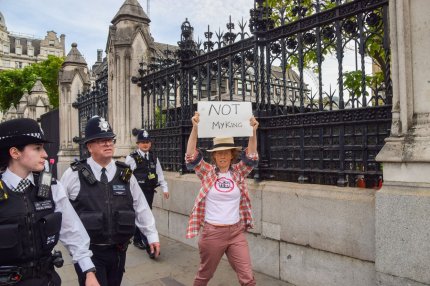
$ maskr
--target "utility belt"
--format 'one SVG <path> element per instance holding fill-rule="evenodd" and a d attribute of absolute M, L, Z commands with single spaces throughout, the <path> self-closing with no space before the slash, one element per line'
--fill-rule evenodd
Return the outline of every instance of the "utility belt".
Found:
<path fill-rule="evenodd" d="M 40 277 L 53 270 L 54 266 L 58 268 L 62 267 L 64 262 L 61 251 L 54 251 L 50 257 L 46 257 L 39 260 L 35 262 L 31 262 L 24 265 L 16 266 L 0 266 L 0 286 L 7 285 L 13 285 L 19 282 L 33 278 Z"/>
<path fill-rule="evenodd" d="M 90 250 L 95 251 L 96 251 L 115 250 L 121 252 L 125 252 L 128 248 L 128 246 L 130 242 L 127 242 L 123 244 L 90 244 Z"/>

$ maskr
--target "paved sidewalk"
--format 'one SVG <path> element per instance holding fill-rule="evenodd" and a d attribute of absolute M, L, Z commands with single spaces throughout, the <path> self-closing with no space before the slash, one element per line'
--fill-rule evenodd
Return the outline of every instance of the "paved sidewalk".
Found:
<path fill-rule="evenodd" d="M 146 253 L 130 244 L 127 254 L 126 272 L 121 286 L 184 286 L 192 285 L 195 273 L 198 267 L 199 259 L 198 250 L 180 242 L 161 236 L 161 256 L 155 260 L 151 260 Z M 208 286 L 230 286 L 239 285 L 235 273 L 231 268 L 228 262 L 223 259 L 220 264 L 214 276 Z M 65 259 L 64 266 L 57 270 L 63 281 L 62 286 L 74 286 L 78 285 L 74 269 L 67 251 L 60 245 L 55 248 L 61 250 Z M 268 286 L 292 286 L 292 285 L 259 273 L 255 273 L 257 285 Z"/>

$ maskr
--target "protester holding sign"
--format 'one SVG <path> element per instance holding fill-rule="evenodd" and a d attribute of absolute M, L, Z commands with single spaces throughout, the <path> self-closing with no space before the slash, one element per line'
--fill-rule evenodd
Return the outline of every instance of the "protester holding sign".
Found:
<path fill-rule="evenodd" d="M 189 169 L 193 169 L 201 181 L 202 187 L 196 199 L 189 221 L 186 237 L 191 238 L 197 235 L 201 227 L 203 227 L 198 244 L 200 255 L 200 266 L 194 281 L 194 286 L 207 285 L 214 273 L 224 252 L 235 271 L 241 285 L 256 285 L 252 269 L 248 245 L 244 231 L 252 227 L 251 203 L 245 180 L 247 176 L 258 163 L 256 132 L 259 124 L 252 115 L 250 122 L 252 129 L 252 135 L 249 139 L 248 148 L 240 153 L 241 147 L 235 146 L 233 137 L 217 137 L 213 139 L 214 144 L 212 149 L 206 151 L 211 153 L 211 157 L 214 164 L 210 164 L 203 160 L 202 154 L 196 149 L 198 134 L 198 127 L 200 119 L 200 115 L 197 111 L 192 118 L 193 127 L 188 142 L 185 160 Z M 240 155 L 239 163 L 233 163 L 238 160 Z"/>

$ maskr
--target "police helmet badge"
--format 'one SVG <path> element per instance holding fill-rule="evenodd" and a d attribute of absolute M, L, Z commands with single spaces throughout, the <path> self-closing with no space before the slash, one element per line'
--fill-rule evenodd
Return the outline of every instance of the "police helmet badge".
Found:
<path fill-rule="evenodd" d="M 108 131 L 110 127 L 108 122 L 102 117 L 101 116 L 99 123 L 99 127 L 101 131 L 105 131 L 106 132 Z"/>
<path fill-rule="evenodd" d="M 145 138 L 149 137 L 149 135 L 147 131 L 145 129 L 143 132 L 143 137 Z"/>

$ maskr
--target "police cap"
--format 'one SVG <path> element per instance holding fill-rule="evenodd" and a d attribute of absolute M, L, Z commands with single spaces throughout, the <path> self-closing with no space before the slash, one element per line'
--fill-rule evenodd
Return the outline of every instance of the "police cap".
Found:
<path fill-rule="evenodd" d="M 93 116 L 87 123 L 85 129 L 85 137 L 83 143 L 85 144 L 91 141 L 96 139 L 107 138 L 113 138 L 116 136 L 113 132 L 109 124 L 103 117 L 97 116 Z"/>
<path fill-rule="evenodd" d="M 140 130 L 139 131 L 137 135 L 137 143 L 145 141 L 152 141 L 152 140 L 149 134 L 146 130 L 142 129 Z"/>
<path fill-rule="evenodd" d="M 17 146 L 24 146 L 30 144 L 47 143 L 51 143 L 46 139 L 43 131 L 35 120 L 27 118 L 20 118 L 6 121 L 0 124 L 0 148 L 10 147 Z"/>

